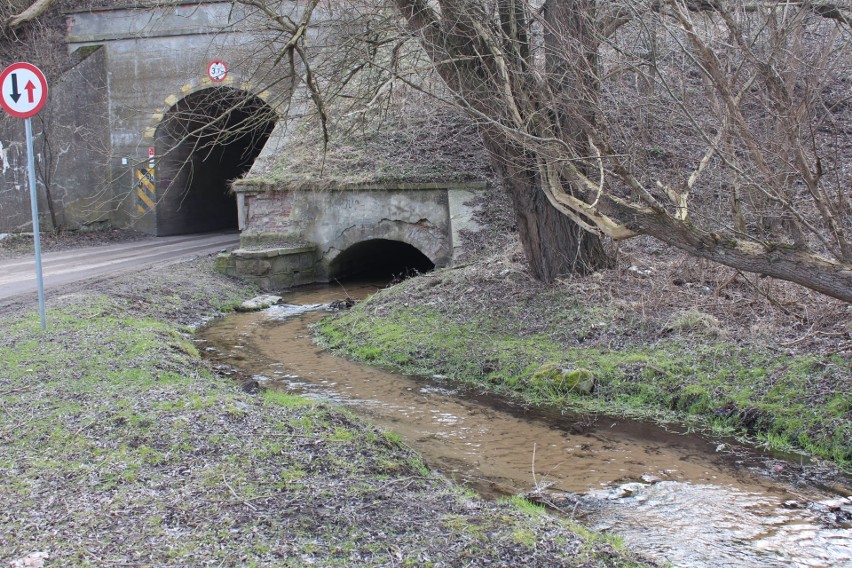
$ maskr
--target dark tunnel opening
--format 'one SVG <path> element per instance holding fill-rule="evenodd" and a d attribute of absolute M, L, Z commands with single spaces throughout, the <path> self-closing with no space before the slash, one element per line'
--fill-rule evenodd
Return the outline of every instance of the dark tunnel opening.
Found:
<path fill-rule="evenodd" d="M 435 268 L 434 263 L 414 246 L 402 242 L 384 239 L 373 239 L 358 243 L 341 252 L 329 265 L 329 280 L 359 279 L 386 280 L 402 279 L 417 273 L 429 272 Z"/>
<path fill-rule="evenodd" d="M 249 170 L 268 139 L 276 123 L 276 113 L 261 99 L 242 91 L 226 87 L 215 87 L 190 94 L 169 110 L 156 132 L 157 168 L 157 221 L 156 234 L 161 236 L 229 229 L 236 229 L 238 224 L 236 200 L 230 189 L 230 183 L 245 174 Z"/>

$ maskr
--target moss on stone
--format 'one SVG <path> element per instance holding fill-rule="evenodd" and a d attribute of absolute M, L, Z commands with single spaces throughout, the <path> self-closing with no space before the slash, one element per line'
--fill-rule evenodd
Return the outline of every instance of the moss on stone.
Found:
<path fill-rule="evenodd" d="M 544 364 L 530 377 L 530 384 L 540 391 L 550 390 L 556 394 L 566 394 L 570 393 L 581 394 L 592 394 L 596 383 L 596 379 L 593 372 L 585 368 L 569 369 L 552 364 Z"/>

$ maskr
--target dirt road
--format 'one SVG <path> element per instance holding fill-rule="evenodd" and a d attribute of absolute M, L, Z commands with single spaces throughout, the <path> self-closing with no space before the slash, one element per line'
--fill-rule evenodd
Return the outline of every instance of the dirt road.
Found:
<path fill-rule="evenodd" d="M 152 238 L 103 246 L 96 246 L 43 254 L 42 263 L 45 289 L 47 295 L 80 282 L 137 271 L 155 265 L 165 265 L 197 256 L 238 247 L 239 235 L 235 232 L 227 232 Z M 0 304 L 36 296 L 35 260 L 33 254 L 14 258 L 0 259 Z"/>

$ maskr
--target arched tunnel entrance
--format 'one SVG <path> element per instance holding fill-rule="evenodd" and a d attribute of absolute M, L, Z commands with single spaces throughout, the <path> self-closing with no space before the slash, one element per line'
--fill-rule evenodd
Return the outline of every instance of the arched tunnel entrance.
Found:
<path fill-rule="evenodd" d="M 275 125 L 277 117 L 272 108 L 259 98 L 243 91 L 227 87 L 212 87 L 188 95 L 168 111 L 156 131 L 157 171 L 157 213 L 156 234 L 160 236 L 237 228 L 237 201 L 230 191 L 230 182 L 246 173 L 260 153 Z"/>
<path fill-rule="evenodd" d="M 407 276 L 415 272 L 421 273 L 430 271 L 435 268 L 434 263 L 414 246 L 398 241 L 383 239 L 371 239 L 356 244 L 343 251 L 332 260 L 329 266 L 329 280 L 339 280 L 355 278 L 390 280 Z"/>

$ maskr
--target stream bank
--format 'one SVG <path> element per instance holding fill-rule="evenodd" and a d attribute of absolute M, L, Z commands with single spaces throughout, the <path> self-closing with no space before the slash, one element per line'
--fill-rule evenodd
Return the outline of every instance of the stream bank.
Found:
<path fill-rule="evenodd" d="M 448 383 L 483 390 L 536 406 L 589 414 L 601 413 L 677 424 L 720 437 L 745 439 L 770 450 L 787 452 L 789 461 L 817 460 L 850 472 L 852 453 L 852 307 L 794 289 L 796 311 L 777 309 L 742 282 L 720 282 L 721 275 L 657 259 L 655 269 L 633 265 L 547 286 L 530 280 L 523 271 L 502 259 L 424 274 L 387 289 L 316 327 L 321 341 L 333 350 L 370 364 L 387 367 L 405 374 L 443 377 Z"/>
<path fill-rule="evenodd" d="M 395 432 L 436 470 L 490 497 L 524 495 L 559 511 L 565 518 L 578 519 L 598 530 L 612 531 L 625 539 L 628 546 L 657 560 L 692 567 L 741 566 L 837 566 L 852 562 L 852 501 L 839 497 L 850 493 L 850 485 L 837 476 L 829 487 L 816 483 L 814 466 L 803 466 L 708 438 L 606 415 L 580 415 L 534 409 L 449 383 L 445 377 L 408 377 L 336 357 L 312 345 L 310 327 L 332 306 L 340 306 L 338 286 L 312 286 L 283 291 L 285 304 L 275 305 L 260 312 L 235 314 L 213 322 L 200 331 L 199 346 L 224 369 L 231 369 L 251 387 L 345 405 L 378 426 Z M 375 286 L 346 283 L 346 293 L 357 299 L 376 290 Z M 766 472 L 796 472 L 794 484 Z"/>
<path fill-rule="evenodd" d="M 646 564 L 607 538 L 556 518 L 520 499 L 492 504 L 430 473 L 417 455 L 390 436 L 336 406 L 279 393 L 249 394 L 226 375 L 211 372 L 191 340 L 191 327 L 253 295 L 253 291 L 212 272 L 212 258 L 203 258 L 77 288 L 48 298 L 48 331 L 42 333 L 33 307 L 0 312 L 0 474 L 4 488 L 0 496 L 0 564 L 36 562 L 47 567 L 129 565 L 182 566 L 641 566 Z"/>

